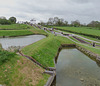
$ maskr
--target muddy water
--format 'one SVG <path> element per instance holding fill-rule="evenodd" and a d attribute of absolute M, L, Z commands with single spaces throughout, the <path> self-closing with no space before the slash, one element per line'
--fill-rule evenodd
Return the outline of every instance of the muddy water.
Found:
<path fill-rule="evenodd" d="M 14 46 L 22 46 L 20 47 L 28 45 L 35 42 L 40 40 L 46 37 L 42 35 L 30 35 L 28 36 L 24 36 L 16 37 L 4 38 L 0 38 L 0 43 L 1 43 L 3 48 L 6 49 L 9 47 Z"/>
<path fill-rule="evenodd" d="M 70 49 L 66 48 L 68 49 L 62 49 L 60 53 L 57 61 L 56 68 L 57 69 L 56 72 L 57 73 L 56 78 L 56 85 L 52 85 L 55 86 L 100 86 L 100 69 L 99 64 L 98 64 L 94 61 L 89 58 L 89 57 L 85 55 L 81 52 L 78 50 L 74 48 Z"/>

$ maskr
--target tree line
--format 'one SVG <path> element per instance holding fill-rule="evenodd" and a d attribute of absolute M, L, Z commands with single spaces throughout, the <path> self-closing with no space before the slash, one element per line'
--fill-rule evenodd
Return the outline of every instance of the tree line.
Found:
<path fill-rule="evenodd" d="M 49 18 L 47 22 L 40 21 L 42 22 L 38 23 L 42 25 L 47 25 L 60 26 L 67 26 L 80 27 L 84 26 L 93 27 L 100 28 L 100 22 L 98 21 L 92 21 L 88 24 L 81 24 L 79 20 L 71 21 L 71 24 L 67 23 L 69 22 L 67 21 L 62 18 L 55 17 L 53 18 Z"/>
<path fill-rule="evenodd" d="M 5 25 L 9 24 L 7 25 L 11 24 L 15 24 L 17 20 L 15 17 L 11 17 L 8 19 L 5 18 L 7 17 L 0 17 L 0 23 L 1 25 Z"/>

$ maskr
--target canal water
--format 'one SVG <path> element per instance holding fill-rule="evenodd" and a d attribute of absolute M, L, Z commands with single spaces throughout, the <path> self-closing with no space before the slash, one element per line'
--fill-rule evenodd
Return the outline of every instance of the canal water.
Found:
<path fill-rule="evenodd" d="M 4 38 L 0 38 L 0 43 L 1 43 L 3 48 L 6 49 L 9 47 L 14 46 L 20 46 L 20 47 L 28 45 L 40 40 L 46 37 L 42 35 L 30 35 L 28 36 L 22 36 L 16 37 Z"/>
<path fill-rule="evenodd" d="M 99 64 L 92 60 L 87 56 L 75 48 L 68 48 L 66 49 L 62 49 L 58 57 L 57 63 L 56 66 L 56 80 L 55 85 L 51 85 L 54 86 L 100 86 L 100 68 Z"/>

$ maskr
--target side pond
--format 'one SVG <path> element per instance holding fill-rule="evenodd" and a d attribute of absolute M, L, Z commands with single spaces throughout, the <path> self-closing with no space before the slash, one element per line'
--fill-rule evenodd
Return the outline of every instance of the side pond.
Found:
<path fill-rule="evenodd" d="M 18 46 L 22 47 L 33 43 L 42 39 L 46 37 L 42 35 L 30 35 L 28 36 L 22 36 L 16 37 L 4 38 L 0 38 L 0 43 L 1 43 L 3 48 L 6 49 L 9 47 L 14 46 Z"/>

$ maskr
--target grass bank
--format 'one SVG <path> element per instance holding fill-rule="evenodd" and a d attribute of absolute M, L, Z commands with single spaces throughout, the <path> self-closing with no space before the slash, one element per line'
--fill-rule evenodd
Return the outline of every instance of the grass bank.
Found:
<path fill-rule="evenodd" d="M 31 27 L 31 26 L 24 24 L 12 24 L 10 25 L 0 25 L 0 30 L 15 30 L 26 29 L 30 29 Z"/>
<path fill-rule="evenodd" d="M 37 28 L 38 29 L 34 28 L 32 28 L 28 30 L 34 33 L 32 34 L 37 34 L 46 35 L 47 36 L 48 35 L 44 30 Z"/>
<path fill-rule="evenodd" d="M 100 42 L 100 40 L 98 38 L 94 38 L 89 36 L 82 35 L 74 33 L 75 34 L 86 38 L 91 40 Z M 73 33 L 65 31 L 62 31 L 66 34 L 73 34 Z M 62 30 L 54 30 L 58 32 Z"/>
<path fill-rule="evenodd" d="M 79 34 L 87 36 L 90 36 L 95 38 L 99 38 L 100 40 L 100 30 L 94 29 L 88 29 L 88 27 L 54 27 L 56 28 L 60 29 L 59 30 L 72 32 L 73 33 Z"/>
<path fill-rule="evenodd" d="M 61 44 L 74 44 L 74 42 L 73 42 L 68 39 L 64 37 L 59 36 L 55 36 L 51 34 L 50 33 L 48 37 L 41 40 L 37 42 L 23 48 L 22 51 L 24 54 L 32 57 L 35 59 L 44 66 L 47 67 L 54 67 L 55 66 L 54 63 L 54 58 L 57 54 L 58 48 L 59 48 Z"/>
<path fill-rule="evenodd" d="M 32 28 L 28 30 L 0 30 L 0 36 L 3 37 L 7 36 L 11 37 L 16 36 L 22 36 L 27 35 L 40 34 L 47 35 L 47 34 L 44 30 Z"/>
<path fill-rule="evenodd" d="M 49 76 L 49 75 L 46 74 L 42 74 L 44 71 L 45 70 L 35 64 L 31 61 L 26 58 L 20 56 L 15 54 L 16 53 L 7 52 L 9 51 L 0 50 L 0 85 L 7 86 L 44 86 L 44 85 L 46 82 Z M 38 85 L 38 83 L 40 83 L 41 81 L 41 85 Z"/>
<path fill-rule="evenodd" d="M 80 46 L 94 53 L 99 55 L 100 57 L 100 47 L 94 47 L 89 45 L 77 44 Z"/>
<path fill-rule="evenodd" d="M 28 30 L 0 30 L 0 36 L 11 36 L 9 37 L 13 36 L 11 37 L 15 36 L 19 36 L 28 35 L 32 35 L 34 33 Z"/>

